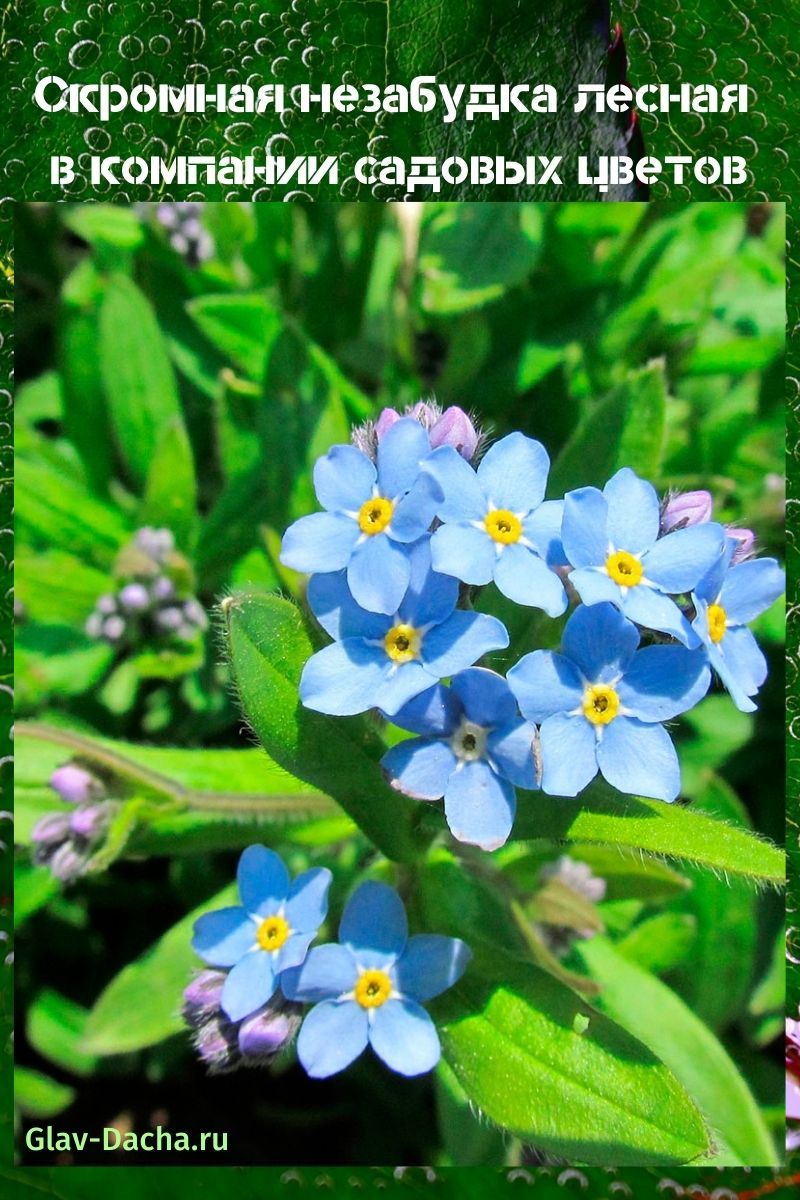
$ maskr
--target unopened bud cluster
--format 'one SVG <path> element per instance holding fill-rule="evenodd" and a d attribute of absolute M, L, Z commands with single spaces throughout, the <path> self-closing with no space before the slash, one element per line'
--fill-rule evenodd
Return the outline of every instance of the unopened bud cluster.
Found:
<path fill-rule="evenodd" d="M 456 405 L 444 409 L 434 401 L 421 401 L 404 409 L 402 413 L 392 408 L 384 408 L 376 420 L 367 422 L 353 430 L 351 441 L 357 448 L 375 461 L 379 443 L 392 427 L 403 418 L 413 418 L 427 431 L 432 450 L 442 446 L 450 446 L 469 462 L 475 464 L 485 441 L 485 433 L 477 429 L 469 415 Z"/>
<path fill-rule="evenodd" d="M 709 522 L 713 519 L 713 498 L 707 490 L 696 490 L 683 493 L 672 493 L 665 497 L 661 511 L 661 534 L 664 535 L 674 531 Z M 728 526 L 725 535 L 736 543 L 731 559 L 731 567 L 753 556 L 755 549 L 755 534 L 751 529 Z"/>
<path fill-rule="evenodd" d="M 597 905 L 606 897 L 607 883 L 602 877 L 595 875 L 587 863 L 562 855 L 559 859 L 544 866 L 539 873 L 539 883 L 543 888 L 554 882 L 592 905 Z M 575 940 L 590 940 L 603 928 L 599 916 L 594 926 L 582 924 L 576 913 L 569 925 L 556 923 L 555 914 L 553 920 L 542 920 L 537 926 L 537 932 L 550 951 L 558 957 L 565 956 Z"/>
<path fill-rule="evenodd" d="M 301 1023 L 302 1013 L 301 1006 L 285 1000 L 278 994 L 260 1009 L 239 1021 L 231 1021 L 221 1009 L 220 1001 L 227 972 L 222 970 L 204 970 L 199 972 L 185 989 L 183 997 L 183 1018 L 194 1032 L 194 1045 L 200 1059 L 212 1074 L 228 1073 L 241 1067 L 268 1066 L 277 1055 L 291 1043 Z"/>
<path fill-rule="evenodd" d="M 84 626 L 89 637 L 104 640 L 114 646 L 133 645 L 155 640 L 167 639 L 191 643 L 208 627 L 208 617 L 197 598 L 180 593 L 186 589 L 180 587 L 169 572 L 175 552 L 174 538 L 170 530 L 145 527 L 137 532 L 133 541 L 129 567 L 118 591 L 101 595 Z"/>
<path fill-rule="evenodd" d="M 196 202 L 182 202 L 178 203 L 141 204 L 136 207 L 145 217 L 154 211 L 155 222 L 164 232 L 171 247 L 191 266 L 197 266 L 213 257 L 215 246 L 211 235 L 202 223 L 203 204 Z"/>
<path fill-rule="evenodd" d="M 70 806 L 69 810 L 48 813 L 37 822 L 32 830 L 33 856 L 35 864 L 48 866 L 54 876 L 63 883 L 69 883 L 83 875 L 95 850 L 104 837 L 118 806 L 117 802 L 108 798 L 104 783 L 78 763 L 69 762 L 56 769 L 50 777 L 49 784 L 65 804 Z"/>

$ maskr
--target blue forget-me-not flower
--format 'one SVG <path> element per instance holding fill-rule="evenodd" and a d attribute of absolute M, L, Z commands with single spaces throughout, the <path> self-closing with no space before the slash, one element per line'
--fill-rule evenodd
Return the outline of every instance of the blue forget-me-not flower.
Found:
<path fill-rule="evenodd" d="M 616 473 L 602 491 L 590 486 L 566 494 L 561 534 L 564 552 L 573 569 L 568 579 L 586 605 L 605 601 L 615 604 L 629 619 L 642 626 L 672 635 L 688 647 L 698 646 L 698 637 L 671 596 L 691 591 L 713 566 L 724 551 L 725 535 L 722 526 L 711 522 L 692 525 L 660 536 L 660 504 L 655 489 L 626 466 Z"/>
<path fill-rule="evenodd" d="M 574 796 L 584 789 L 598 772 L 617 790 L 668 801 L 676 799 L 680 788 L 680 768 L 674 745 L 661 723 L 689 709 L 707 694 L 711 676 L 703 652 L 676 645 L 655 645 L 639 649 L 639 631 L 610 603 L 578 607 L 565 626 L 560 653 L 540 649 L 523 657 L 508 673 L 508 681 L 524 716 L 540 725 L 540 748 L 542 763 L 542 790 L 551 795 Z"/>
<path fill-rule="evenodd" d="M 391 716 L 414 696 L 430 688 L 442 678 L 459 673 L 489 651 L 507 647 L 509 640 L 505 627 L 495 617 L 456 609 L 458 590 L 457 580 L 431 571 L 428 538 L 413 548 L 409 558 L 411 573 L 409 587 L 392 617 L 366 611 L 355 603 L 344 572 L 313 576 L 309 584 L 308 603 L 321 625 L 337 641 L 314 654 L 305 665 L 300 682 L 300 696 L 304 706 L 332 715 L 350 715 L 376 707 Z"/>
<path fill-rule="evenodd" d="M 765 611 L 784 592 L 784 574 L 775 559 L 767 558 L 736 563 L 738 540 L 729 538 L 725 553 L 719 562 L 697 586 L 692 597 L 696 612 L 693 626 L 703 643 L 710 663 L 740 710 L 746 712 L 755 710 L 756 706 L 751 697 L 755 695 L 768 675 L 766 660 L 747 624 Z"/>
<path fill-rule="evenodd" d="M 239 859 L 237 878 L 241 905 L 224 908 L 202 915 L 195 923 L 192 944 L 199 956 L 212 967 L 229 968 L 221 993 L 220 1006 L 230 1020 L 239 1021 L 263 1006 L 274 994 L 285 971 L 302 963 L 327 913 L 327 894 L 333 876 L 327 868 L 315 868 L 302 873 L 292 882 L 280 856 L 264 846 L 256 845 L 247 848 Z"/>
<path fill-rule="evenodd" d="M 298 572 L 327 573 L 345 569 L 350 589 L 358 605 L 369 611 L 392 615 L 396 611 L 409 584 L 410 570 L 407 548 L 428 532 L 442 497 L 441 489 L 431 475 L 419 472 L 422 460 L 431 452 L 428 434 L 416 420 L 408 418 L 397 421 L 377 445 L 377 464 L 353 445 L 336 445 L 315 463 L 313 477 L 316 494 L 325 511 L 302 517 L 287 529 L 282 542 L 281 561 Z"/>
<path fill-rule="evenodd" d="M 394 788 L 423 801 L 444 798 L 444 812 L 454 838 L 490 851 L 504 844 L 510 834 L 516 810 L 515 786 L 533 790 L 537 785 L 533 751 L 534 727 L 519 716 L 516 701 L 505 679 L 488 669 L 471 668 L 454 677 L 449 688 L 439 685 L 412 700 L 391 718 L 394 724 L 421 735 L 390 748 L 381 762 Z"/>
<path fill-rule="evenodd" d="M 440 935 L 419 935 L 409 938 L 405 909 L 397 893 L 386 884 L 369 881 L 359 887 L 345 907 L 339 931 L 339 944 L 326 944 L 313 949 L 300 969 L 287 973 L 283 987 L 289 999 L 316 1003 L 304 1020 L 297 1042 L 298 1058 L 310 1076 L 323 1079 L 348 1067 L 369 1045 L 391 1070 L 410 1077 L 430 1071 L 440 1059 L 440 1045 L 436 1028 L 421 1003 L 442 993 L 460 979 L 472 955 L 463 941 Z"/>
<path fill-rule="evenodd" d="M 542 608 L 549 616 L 559 616 L 567 606 L 566 592 L 558 575 L 548 567 L 560 529 L 562 506 L 560 501 L 543 502 L 550 462 L 542 443 L 514 431 L 491 447 L 475 471 L 456 450 L 446 446 L 432 452 L 423 469 L 438 481 L 445 495 L 436 512 L 443 524 L 433 533 L 431 549 L 434 569 L 476 586 L 494 581 L 502 593 L 517 603 Z"/>

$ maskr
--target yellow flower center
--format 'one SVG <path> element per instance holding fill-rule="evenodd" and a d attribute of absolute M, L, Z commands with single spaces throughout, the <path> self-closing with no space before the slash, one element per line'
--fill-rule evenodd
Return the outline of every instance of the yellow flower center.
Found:
<path fill-rule="evenodd" d="M 714 643 L 718 643 L 723 639 L 727 626 L 727 615 L 725 610 L 720 604 L 713 604 L 708 606 L 708 622 L 709 636 Z"/>
<path fill-rule="evenodd" d="M 620 699 L 614 688 L 606 684 L 589 685 L 584 692 L 582 703 L 583 713 L 590 722 L 597 725 L 607 725 L 618 715 L 620 706 Z"/>
<path fill-rule="evenodd" d="M 392 518 L 394 506 L 390 500 L 378 496 L 364 503 L 359 510 L 358 523 L 361 530 L 364 534 L 371 536 L 382 532 L 389 524 Z"/>
<path fill-rule="evenodd" d="M 421 646 L 421 636 L 418 630 L 407 624 L 398 624 L 389 630 L 384 639 L 384 645 L 387 655 L 396 663 L 406 663 L 419 657 Z"/>
<path fill-rule="evenodd" d="M 275 915 L 264 919 L 257 928 L 256 939 L 261 948 L 267 951 L 276 951 L 281 948 L 288 938 L 291 931 L 288 923 L 283 917 Z"/>
<path fill-rule="evenodd" d="M 618 584 L 625 587 L 632 587 L 639 584 L 643 576 L 643 566 L 638 558 L 626 551 L 618 551 L 608 556 L 606 563 L 606 569 L 611 579 Z"/>
<path fill-rule="evenodd" d="M 392 984 L 388 975 L 383 971 L 376 969 L 363 971 L 355 986 L 355 998 L 359 1005 L 366 1009 L 379 1007 L 389 999 L 392 989 Z"/>
<path fill-rule="evenodd" d="M 503 509 L 497 509 L 489 512 L 484 519 L 484 524 L 486 531 L 492 539 L 501 544 L 512 544 L 517 542 L 522 535 L 522 524 L 520 520 L 513 512 Z"/>

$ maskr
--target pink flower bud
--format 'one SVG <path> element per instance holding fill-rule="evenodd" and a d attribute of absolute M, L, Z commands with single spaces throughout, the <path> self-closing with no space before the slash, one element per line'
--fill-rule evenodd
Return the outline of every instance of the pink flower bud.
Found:
<path fill-rule="evenodd" d="M 665 534 L 682 528 L 707 522 L 711 519 L 713 507 L 713 499 L 710 493 L 704 490 L 697 490 L 684 493 L 678 493 L 668 499 L 662 510 L 661 519 L 661 533 Z"/>
<path fill-rule="evenodd" d="M 54 847 L 69 838 L 70 828 L 69 816 L 65 813 L 50 813 L 40 818 L 35 824 L 31 832 L 31 842 L 38 847 Z"/>
<path fill-rule="evenodd" d="M 83 768 L 74 763 L 68 763 L 54 770 L 49 781 L 50 785 L 65 802 L 75 804 L 85 804 L 100 790 L 100 786 L 96 778 Z"/>
<path fill-rule="evenodd" d="M 226 977 L 226 972 L 215 970 L 201 970 L 191 981 L 184 990 L 183 997 L 184 1002 L 183 1013 L 184 1019 L 191 1025 L 197 1026 L 214 1013 L 219 1011 L 221 995 Z"/>
<path fill-rule="evenodd" d="M 300 1023 L 299 1011 L 275 1011 L 269 1007 L 246 1018 L 240 1025 L 238 1036 L 239 1049 L 244 1058 L 250 1062 L 257 1060 L 264 1062 L 268 1061 L 290 1042 L 297 1031 Z"/>
<path fill-rule="evenodd" d="M 468 415 L 457 406 L 450 406 L 430 428 L 429 434 L 432 449 L 445 445 L 453 447 L 466 461 L 471 461 L 477 449 L 479 437 Z"/>
<path fill-rule="evenodd" d="M 379 441 L 401 417 L 397 411 L 391 408 L 384 408 L 375 423 L 374 430 Z"/>
<path fill-rule="evenodd" d="M 753 554 L 755 543 L 755 535 L 753 531 L 745 528 L 727 528 L 726 533 L 727 537 L 737 543 L 734 549 L 731 560 L 731 565 L 734 566 L 748 558 Z"/>

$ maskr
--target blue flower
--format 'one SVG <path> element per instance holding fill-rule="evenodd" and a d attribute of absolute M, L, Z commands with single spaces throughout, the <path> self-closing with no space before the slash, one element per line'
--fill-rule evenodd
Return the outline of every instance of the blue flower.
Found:
<path fill-rule="evenodd" d="M 500 591 L 514 602 L 543 609 L 550 616 L 559 616 L 567 607 L 567 597 L 560 579 L 547 564 L 558 560 L 562 502 L 543 502 L 549 468 L 549 455 L 540 443 L 516 431 L 493 445 L 475 472 L 460 454 L 449 446 L 435 450 L 426 461 L 423 469 L 438 481 L 444 492 L 444 502 L 438 506 L 437 515 L 444 523 L 432 536 L 433 569 L 474 585 L 482 585 L 494 580 Z"/>
<path fill-rule="evenodd" d="M 736 564 L 734 558 L 738 544 L 736 540 L 728 539 L 726 551 L 721 560 L 697 586 L 692 596 L 697 614 L 693 626 L 705 647 L 709 662 L 729 692 L 737 708 L 746 712 L 755 710 L 756 706 L 751 697 L 756 694 L 767 675 L 766 661 L 753 635 L 746 625 L 767 609 L 784 592 L 784 574 L 774 559 L 754 559 Z"/>
<path fill-rule="evenodd" d="M 458 581 L 431 571 L 428 540 L 415 545 L 409 556 L 411 575 L 409 587 L 393 617 L 364 611 L 351 596 L 344 572 L 311 577 L 307 599 L 322 627 L 337 641 L 313 655 L 306 664 L 300 680 L 300 696 L 304 706 L 332 715 L 356 714 L 376 706 L 391 716 L 410 699 L 431 687 L 442 678 L 460 672 L 489 651 L 507 647 L 509 640 L 505 627 L 494 617 L 455 609 L 458 596 Z"/>
<path fill-rule="evenodd" d="M 677 530 L 659 538 L 660 506 L 655 489 L 628 468 L 621 468 L 601 491 L 591 486 L 566 494 L 562 530 L 563 549 L 574 569 L 568 578 L 586 605 L 606 601 L 612 603 L 631 620 L 644 627 L 670 634 L 689 647 L 698 646 L 698 637 L 670 595 L 690 592 L 723 554 L 725 536 L 721 525 L 708 522 Z"/>
<path fill-rule="evenodd" d="M 241 904 L 202 915 L 194 924 L 193 948 L 211 967 L 230 968 L 222 990 L 220 1005 L 231 1021 L 239 1021 L 264 1005 L 274 994 L 283 972 L 302 963 L 327 911 L 327 895 L 332 876 L 327 868 L 315 868 L 302 873 L 291 884 L 285 864 L 276 853 L 258 844 L 245 849 L 239 860 L 237 876 Z"/>
<path fill-rule="evenodd" d="M 639 630 L 609 603 L 578 607 L 569 620 L 563 634 L 561 653 L 539 650 L 527 655 L 508 673 L 508 681 L 527 720 L 541 724 L 542 790 L 551 795 L 575 796 L 600 772 L 611 785 L 621 791 L 671 801 L 679 794 L 681 772 L 674 747 L 662 723 L 694 706 L 706 694 L 711 675 L 703 651 L 690 651 L 678 645 L 657 645 L 639 649 Z"/>
<path fill-rule="evenodd" d="M 504 844 L 511 832 L 516 808 L 515 786 L 534 790 L 537 785 L 533 751 L 534 726 L 519 717 L 515 699 L 505 679 L 489 670 L 474 667 L 455 676 L 449 689 L 439 685 L 412 700 L 391 718 L 396 725 L 424 736 L 404 741 L 388 751 L 381 762 L 394 788 L 423 801 L 444 798 L 444 812 L 454 838 L 490 851 Z"/>
<path fill-rule="evenodd" d="M 461 940 L 438 935 L 420 935 L 408 938 L 406 913 L 397 892 L 385 884 L 369 881 L 358 887 L 345 908 L 339 931 L 340 944 L 326 944 L 312 950 L 302 967 L 287 974 L 284 989 L 291 1000 L 317 1002 L 306 1017 L 297 1041 L 298 1058 L 310 1077 L 325 1078 L 347 1068 L 369 1045 L 390 1069 L 409 1077 L 430 1071 L 440 1059 L 440 1045 L 436 1028 L 421 1003 L 438 995 L 458 981 L 471 958 L 471 952 Z"/>
<path fill-rule="evenodd" d="M 298 571 L 324 574 L 346 568 L 348 585 L 358 604 L 369 611 L 394 614 L 409 584 L 410 572 L 407 548 L 428 532 L 443 494 L 432 476 L 420 472 L 420 463 L 430 452 L 429 436 L 415 419 L 400 419 L 379 442 L 376 466 L 364 452 L 351 445 L 337 445 L 315 463 L 313 477 L 316 494 L 325 511 L 300 518 L 284 533 L 280 561 Z"/>

